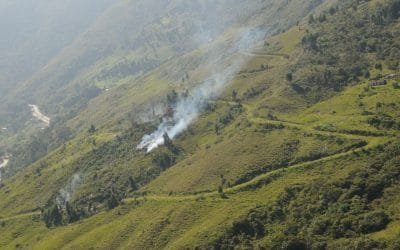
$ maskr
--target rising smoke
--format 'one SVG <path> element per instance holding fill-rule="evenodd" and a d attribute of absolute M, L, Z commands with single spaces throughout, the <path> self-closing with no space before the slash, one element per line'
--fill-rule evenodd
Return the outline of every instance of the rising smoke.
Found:
<path fill-rule="evenodd" d="M 233 63 L 217 72 L 213 73 L 210 78 L 192 90 L 190 95 L 186 97 L 182 97 L 178 100 L 172 120 L 168 119 L 164 119 L 162 123 L 158 126 L 157 130 L 150 134 L 143 137 L 141 143 L 136 147 L 139 149 L 143 149 L 149 152 L 161 145 L 165 144 L 163 135 L 166 134 L 172 139 L 187 129 L 189 125 L 195 121 L 199 114 L 208 102 L 209 101 L 218 97 L 225 88 L 231 81 L 235 75 L 247 61 L 244 56 L 239 59 L 235 59 Z M 213 56 L 215 58 L 209 58 L 210 61 L 218 61 L 231 55 L 239 52 L 247 50 L 255 46 L 265 35 L 266 31 L 243 28 L 237 34 L 234 40 L 225 54 Z"/>
<path fill-rule="evenodd" d="M 56 202 L 59 206 L 63 206 L 68 202 L 70 201 L 75 191 L 79 186 L 82 182 L 82 179 L 80 175 L 75 173 L 65 187 L 60 190 L 59 193 L 58 197 L 56 198 Z"/>

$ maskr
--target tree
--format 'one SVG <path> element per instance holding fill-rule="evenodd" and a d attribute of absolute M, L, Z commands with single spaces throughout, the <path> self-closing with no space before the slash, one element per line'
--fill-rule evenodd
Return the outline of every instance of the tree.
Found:
<path fill-rule="evenodd" d="M 381 211 L 375 211 L 362 215 L 360 220 L 358 224 L 359 224 L 359 228 L 358 230 L 363 233 L 369 233 L 378 231 L 384 229 L 389 222 L 390 222 L 390 218 L 389 217 L 385 212 Z"/>
<path fill-rule="evenodd" d="M 106 205 L 109 210 L 113 209 L 119 205 L 120 203 L 120 199 L 113 193 L 112 192 L 109 196 L 109 197 L 106 202 Z"/>
<path fill-rule="evenodd" d="M 168 150 L 162 150 L 155 155 L 154 156 L 152 161 L 155 164 L 159 167 L 164 170 L 170 167 L 175 163 L 176 159 L 175 155 L 170 151 Z"/>
<path fill-rule="evenodd" d="M 167 101 L 168 105 L 173 106 L 177 103 L 178 99 L 178 93 L 174 90 L 173 90 L 168 94 L 167 95 Z"/>
<path fill-rule="evenodd" d="M 72 223 L 79 220 L 80 219 L 80 215 L 77 211 L 75 207 L 71 206 L 72 205 L 68 202 L 66 202 L 66 207 L 67 219 L 68 223 Z"/>
<path fill-rule="evenodd" d="M 92 124 L 88 131 L 91 135 L 92 134 L 96 132 L 96 129 L 94 125 Z"/>
<path fill-rule="evenodd" d="M 382 71 L 383 68 L 381 63 L 376 63 L 375 65 L 375 69 L 380 70 L 378 71 Z"/>
<path fill-rule="evenodd" d="M 220 185 L 218 187 L 218 192 L 221 198 L 225 199 L 228 198 L 223 189 L 223 187 L 224 186 Z"/>
<path fill-rule="evenodd" d="M 291 72 L 290 72 L 286 74 L 286 78 L 290 83 L 293 79 L 293 76 Z"/>
<path fill-rule="evenodd" d="M 332 7 L 329 9 L 329 14 L 332 15 L 334 15 L 336 12 L 336 8 Z"/>
<path fill-rule="evenodd" d="M 262 70 L 266 70 L 268 67 L 268 65 L 262 64 L 261 63 L 260 69 Z"/>
<path fill-rule="evenodd" d="M 44 220 L 47 227 L 50 227 L 62 225 L 62 215 L 57 205 L 54 205 L 49 208 L 43 211 L 43 220 Z"/>
<path fill-rule="evenodd" d="M 220 184 L 220 186 L 218 186 L 218 193 L 221 194 L 223 193 L 223 188 Z"/>
<path fill-rule="evenodd" d="M 325 14 L 321 14 L 318 18 L 318 21 L 321 22 L 325 22 L 326 20 L 327 19 Z"/>
<path fill-rule="evenodd" d="M 311 24 L 315 22 L 314 16 L 312 13 L 309 17 L 309 21 L 308 19 L 309 24 Z"/>
<path fill-rule="evenodd" d="M 301 239 L 295 238 L 296 237 L 292 238 L 291 238 L 286 241 L 282 243 L 281 249 L 290 250 L 296 250 L 309 249 L 305 241 Z"/>
<path fill-rule="evenodd" d="M 132 176 L 130 176 L 129 179 L 129 184 L 130 188 L 134 191 L 138 189 L 136 188 L 138 188 L 136 183 Z"/>
<path fill-rule="evenodd" d="M 306 34 L 302 39 L 302 44 L 305 49 L 314 50 L 314 51 L 318 51 L 318 39 L 320 35 L 317 33 Z"/>
<path fill-rule="evenodd" d="M 238 92 L 235 90 L 233 90 L 232 93 L 232 98 L 235 102 L 237 100 L 237 96 Z"/>
<path fill-rule="evenodd" d="M 167 132 L 166 131 L 163 135 L 164 143 L 165 146 L 170 149 L 173 148 L 173 144 L 172 141 L 169 136 Z"/>
<path fill-rule="evenodd" d="M 386 8 L 385 13 L 386 11 L 390 19 L 396 19 L 400 18 L 400 1 L 398 0 L 391 0 Z"/>
<path fill-rule="evenodd" d="M 215 127 L 214 128 L 216 135 L 219 135 L 219 124 L 217 123 L 215 123 Z"/>

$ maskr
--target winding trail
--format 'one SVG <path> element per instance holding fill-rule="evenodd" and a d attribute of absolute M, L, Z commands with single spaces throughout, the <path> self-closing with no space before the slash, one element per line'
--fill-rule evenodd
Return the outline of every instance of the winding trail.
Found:
<path fill-rule="evenodd" d="M 335 154 L 313 160 L 295 164 L 282 168 L 277 169 L 263 174 L 261 174 L 246 182 L 224 189 L 224 193 L 230 195 L 248 190 L 252 188 L 261 186 L 268 182 L 269 180 L 280 177 L 289 172 L 314 167 L 315 165 L 343 158 L 358 153 L 375 148 L 390 141 L 390 136 L 364 136 L 338 132 L 321 131 L 314 128 L 310 128 L 303 124 L 294 123 L 282 121 L 271 120 L 255 117 L 252 114 L 251 109 L 247 104 L 242 104 L 247 111 L 249 121 L 255 124 L 281 124 L 287 127 L 296 128 L 302 131 L 335 136 L 342 136 L 348 138 L 365 140 L 367 144 L 354 149 L 349 149 L 348 151 Z M 124 202 L 129 204 L 138 201 L 154 200 L 155 201 L 169 201 L 173 202 L 192 201 L 199 199 L 200 197 L 207 198 L 217 198 L 221 195 L 216 191 L 211 191 L 198 194 L 190 194 L 174 195 L 159 193 L 161 194 L 148 194 L 142 197 L 130 198 L 124 199 Z M 6 218 L 0 218 L 0 221 L 6 221 L 14 219 L 29 217 L 40 215 L 40 212 L 29 212 L 31 213 L 20 214 Z M 238 103 L 225 101 L 217 101 L 219 102 L 223 102 L 229 105 L 235 105 Z"/>
<path fill-rule="evenodd" d="M 247 117 L 250 122 L 254 124 L 266 124 L 283 125 L 289 128 L 295 128 L 306 132 L 323 135 L 341 137 L 349 139 L 359 139 L 365 141 L 366 145 L 354 149 L 349 149 L 348 151 L 326 156 L 318 159 L 299 163 L 282 168 L 277 169 L 257 176 L 250 180 L 241 184 L 236 185 L 232 187 L 224 189 L 224 193 L 229 194 L 234 194 L 245 190 L 253 186 L 257 186 L 274 176 L 280 176 L 287 172 L 305 168 L 312 167 L 316 164 L 324 163 L 333 160 L 339 159 L 358 153 L 375 148 L 390 141 L 390 136 L 377 136 L 357 135 L 348 133 L 324 131 L 318 130 L 312 127 L 309 127 L 303 124 L 288 122 L 286 121 L 272 120 L 255 117 L 252 115 L 251 108 L 245 104 L 241 104 L 246 110 Z M 216 191 L 211 191 L 198 194 L 177 195 L 161 194 L 150 194 L 140 199 L 151 200 L 177 201 L 194 200 L 200 197 L 218 197 L 221 195 Z M 213 101 L 214 103 L 218 102 L 227 104 L 228 105 L 237 105 L 240 103 L 229 101 L 223 101 Z M 129 198 L 124 200 L 129 203 L 138 199 L 136 198 Z"/>
<path fill-rule="evenodd" d="M 5 218 L 1 218 L 0 216 L 0 222 L 4 222 L 12 220 L 24 218 L 28 217 L 39 216 L 41 215 L 41 212 L 37 211 L 33 212 L 25 213 L 15 215 L 10 217 Z"/>
<path fill-rule="evenodd" d="M 375 148 L 391 140 L 386 137 L 375 137 L 370 139 L 367 145 L 354 149 L 320 158 L 315 160 L 299 163 L 278 169 L 259 175 L 248 181 L 234 186 L 229 188 L 224 189 L 224 193 L 229 194 L 233 194 L 244 191 L 254 186 L 261 184 L 270 178 L 274 176 L 279 176 L 290 171 L 296 171 L 294 170 L 309 168 L 315 166 L 315 164 L 319 164 L 334 160 L 340 159 L 351 155 Z M 161 200 L 176 201 L 195 200 L 199 198 L 199 196 L 204 197 L 218 197 L 221 195 L 216 191 L 201 193 L 197 195 L 191 194 L 185 195 L 151 194 L 146 196 L 145 199 L 150 200 Z M 129 198 L 124 201 L 131 202 L 135 200 L 134 198 Z"/>
<path fill-rule="evenodd" d="M 367 145 L 356 149 L 352 149 L 348 151 L 324 157 L 314 160 L 296 164 L 283 168 L 278 169 L 262 174 L 261 174 L 250 180 L 241 184 L 236 185 L 232 187 L 224 189 L 224 194 L 231 195 L 248 190 L 254 187 L 262 185 L 272 178 L 278 178 L 288 172 L 302 169 L 311 168 L 318 164 L 324 163 L 329 161 L 343 158 L 362 151 L 372 149 L 389 141 L 389 137 L 375 137 L 370 139 Z M 217 198 L 221 195 L 216 191 L 211 191 L 198 194 L 177 195 L 161 194 L 149 194 L 143 197 L 129 198 L 123 199 L 124 203 L 130 204 L 136 201 L 168 201 L 173 202 L 194 201 L 200 198 Z M 0 218 L 0 222 L 23 218 L 27 218 L 40 215 L 39 210 L 34 212 L 24 213 L 5 218 Z"/>
<path fill-rule="evenodd" d="M 29 104 L 30 109 L 31 107 L 32 116 L 36 118 L 40 121 L 44 123 L 47 126 L 51 125 L 50 124 L 51 119 L 42 113 L 37 105 Z"/>

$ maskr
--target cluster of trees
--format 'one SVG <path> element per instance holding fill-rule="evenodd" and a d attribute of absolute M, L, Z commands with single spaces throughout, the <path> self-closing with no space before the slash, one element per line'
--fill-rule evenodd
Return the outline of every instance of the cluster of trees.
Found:
<path fill-rule="evenodd" d="M 320 35 L 317 33 L 308 33 L 310 34 L 306 34 L 302 39 L 302 45 L 305 50 L 318 51 L 318 45 L 317 41 Z"/>
<path fill-rule="evenodd" d="M 239 102 L 238 104 L 232 105 L 227 112 L 224 113 L 219 116 L 217 121 L 214 126 L 215 133 L 218 135 L 221 129 L 222 129 L 233 121 L 239 114 L 243 112 L 243 107 Z"/>
<path fill-rule="evenodd" d="M 142 72 L 146 72 L 150 70 L 155 68 L 160 65 L 161 61 L 145 57 L 138 60 L 130 61 L 125 59 L 118 63 L 107 69 L 103 69 L 100 73 L 96 75 L 95 80 L 99 81 L 106 80 L 114 78 L 123 78 L 129 76 L 135 75 Z"/>
<path fill-rule="evenodd" d="M 394 142 L 386 145 L 371 152 L 367 152 L 364 156 L 371 158 L 369 165 L 353 171 L 343 178 L 337 181 L 327 181 L 323 176 L 309 184 L 300 184 L 286 187 L 275 203 L 253 209 L 248 215 L 234 223 L 224 236 L 214 242 L 214 247 L 223 248 L 238 245 L 255 247 L 252 242 L 271 234 L 276 235 L 274 242 L 276 249 L 327 249 L 328 243 L 336 239 L 344 239 L 347 244 L 355 246 L 364 246 L 356 249 L 373 249 L 391 246 L 400 242 L 394 243 L 378 242 L 362 236 L 384 229 L 391 220 L 390 215 L 384 210 L 373 205 L 375 201 L 385 199 L 385 189 L 394 187 L 398 187 L 400 174 L 399 164 L 400 160 L 397 156 L 400 152 L 400 142 Z M 279 231 L 274 231 L 275 227 L 279 227 Z"/>
<path fill-rule="evenodd" d="M 375 128 L 384 130 L 391 129 L 400 130 L 400 122 L 397 121 L 396 118 L 389 114 L 388 115 L 388 111 L 395 111 L 398 109 L 396 103 L 387 103 L 377 102 L 376 105 L 376 114 L 372 117 L 368 118 L 367 122 L 372 126 L 376 127 Z"/>
<path fill-rule="evenodd" d="M 168 117 L 173 117 L 175 110 L 179 101 L 180 100 L 184 100 L 190 98 L 190 94 L 188 90 L 186 90 L 182 92 L 179 93 L 174 90 L 171 91 L 171 92 L 166 95 L 166 105 L 167 109 L 164 115 L 165 115 Z"/>
<path fill-rule="evenodd" d="M 253 98 L 259 95 L 265 91 L 267 87 L 264 84 L 263 86 L 255 87 L 253 87 L 247 90 L 243 93 L 243 98 L 244 100 L 248 100 Z"/>
<path fill-rule="evenodd" d="M 171 92 L 166 95 L 167 103 L 168 105 L 175 106 L 178 101 L 179 96 L 177 92 L 174 90 L 171 91 Z"/>
<path fill-rule="evenodd" d="M 157 151 L 153 157 L 153 158 L 152 162 L 157 166 L 164 170 L 174 165 L 176 161 L 177 156 L 173 153 L 167 149 L 164 148 Z"/>
<path fill-rule="evenodd" d="M 382 60 L 390 69 L 397 69 L 399 65 L 400 47 L 399 39 L 395 38 L 400 34 L 396 32 L 393 22 L 399 18 L 398 10 L 399 0 L 390 0 L 386 1 L 372 13 L 364 8 L 357 9 L 357 5 L 365 3 L 361 1 L 353 1 L 349 0 L 341 3 L 324 14 L 324 21 L 318 22 L 310 15 L 310 26 L 302 40 L 302 47 L 306 51 L 299 62 L 290 69 L 286 77 L 295 91 L 302 95 L 306 94 L 317 101 L 329 93 L 322 90 L 329 90 L 338 91 L 350 83 L 358 80 L 363 77 L 370 77 L 369 69 Z M 375 53 L 377 62 L 372 61 L 367 57 L 367 53 Z"/>
<path fill-rule="evenodd" d="M 123 197 L 120 192 L 119 192 L 114 189 L 112 189 L 107 195 L 105 202 L 107 209 L 113 209 L 119 205 L 120 205 L 123 199 Z"/>
<path fill-rule="evenodd" d="M 393 21 L 398 19 L 400 16 L 400 1 L 398 0 L 388 0 L 385 5 L 378 7 L 375 12 L 371 15 L 371 19 L 374 23 L 376 25 L 385 25 L 389 24 Z"/>
<path fill-rule="evenodd" d="M 368 123 L 376 128 L 381 129 L 393 129 L 400 130 L 400 123 L 396 121 L 393 117 L 387 114 L 381 113 L 367 120 Z"/>
<path fill-rule="evenodd" d="M 74 199 L 67 204 L 66 202 L 51 202 L 43 211 L 42 218 L 49 227 L 64 225 L 97 213 L 100 208 L 112 209 L 121 204 L 122 200 L 130 193 L 134 193 L 141 187 L 159 175 L 165 168 L 165 162 L 159 164 L 152 164 L 149 160 L 149 165 L 145 167 L 132 166 L 135 162 L 143 159 L 141 154 L 136 148 L 140 140 L 146 132 L 153 128 L 146 125 L 139 126 L 129 129 L 123 132 L 110 141 L 102 144 L 97 145 L 89 152 L 81 156 L 77 161 L 67 168 L 74 172 L 78 171 L 84 175 L 91 182 L 81 184 L 80 190 L 85 190 L 85 194 L 80 194 L 79 189 L 76 193 Z M 43 161 L 35 167 L 35 173 L 40 174 L 40 169 L 46 167 L 47 163 Z M 169 148 L 174 149 L 175 146 L 167 142 L 167 146 L 159 149 L 169 151 Z M 96 130 L 95 126 L 91 126 L 87 132 L 91 133 Z M 154 151 L 153 156 L 157 155 L 159 151 Z M 81 143 L 88 143 L 89 140 L 87 140 Z M 123 166 L 122 168 L 115 166 Z"/>
<path fill-rule="evenodd" d="M 84 217 L 88 217 L 88 212 L 78 208 L 75 204 L 71 204 L 67 201 L 64 205 L 54 204 L 53 204 L 47 208 L 42 210 L 42 218 L 45 223 L 47 227 L 55 227 L 75 222 L 79 220 Z"/>
<path fill-rule="evenodd" d="M 134 192 L 140 187 L 140 182 L 131 176 L 129 176 L 127 182 L 119 181 L 118 178 L 112 181 L 102 189 L 98 189 L 98 193 L 93 194 L 89 197 L 79 197 L 71 201 L 66 201 L 59 197 L 50 203 L 46 207 L 42 209 L 42 219 L 45 223 L 47 227 L 56 227 L 72 223 L 96 214 L 99 210 L 99 208 L 105 208 L 109 210 L 113 209 L 121 204 L 126 195 L 130 191 Z M 118 186 L 119 182 L 123 183 L 124 189 Z"/>
<path fill-rule="evenodd" d="M 35 135 L 29 136 L 31 137 L 25 139 L 19 138 L 21 142 L 18 142 L 9 152 L 14 156 L 7 169 L 6 176 L 8 177 L 13 175 L 22 169 L 38 160 L 48 153 L 65 143 L 71 138 L 72 134 L 71 129 L 65 126 L 52 126 L 40 131 Z"/>
<path fill-rule="evenodd" d="M 332 16 L 333 15 L 339 10 L 339 7 L 337 6 L 335 7 L 330 7 L 328 11 L 324 11 L 321 13 L 320 13 L 318 17 L 315 17 L 314 14 L 309 15 L 308 22 L 309 25 L 313 24 L 318 21 L 319 22 L 321 23 L 326 21 L 327 20 L 327 16 L 330 15 Z"/>
<path fill-rule="evenodd" d="M 152 162 L 157 166 L 163 171 L 172 166 L 175 164 L 180 152 L 180 148 L 173 144 L 173 143 L 167 133 L 164 133 L 163 137 L 164 141 L 164 145 L 165 147 L 159 149 L 154 153 Z"/>
<path fill-rule="evenodd" d="M 261 127 L 261 131 L 263 132 L 267 132 L 275 130 L 281 130 L 285 128 L 286 127 L 282 124 L 275 124 L 270 123 L 266 124 L 262 124 Z"/>

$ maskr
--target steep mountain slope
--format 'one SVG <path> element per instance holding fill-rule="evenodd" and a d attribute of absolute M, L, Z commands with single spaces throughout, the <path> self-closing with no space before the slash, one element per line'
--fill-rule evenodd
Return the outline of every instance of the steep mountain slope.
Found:
<path fill-rule="evenodd" d="M 26 127 L 30 127 L 33 123 L 28 123 L 30 108 L 26 105 L 30 104 L 27 99 L 16 98 L 12 93 L 46 65 L 66 47 L 84 32 L 108 7 L 112 5 L 114 1 L 102 0 L 93 5 L 91 1 L 76 1 L 72 0 L 57 2 L 44 0 L 36 1 L 11 1 L 5 0 L 0 2 L 0 29 L 1 33 L 0 42 L 0 127 L 4 128 L 0 133 L 0 151 L 5 151 L 4 146 L 13 142 L 5 141 Z M 27 138 L 17 139 L 12 141 L 21 141 Z"/>
<path fill-rule="evenodd" d="M 120 122 L 121 118 L 125 119 L 127 114 L 132 111 L 132 106 L 147 103 L 151 100 L 165 94 L 168 85 L 176 86 L 176 82 L 181 82 L 181 76 L 191 71 L 200 72 L 199 76 L 191 76 L 195 80 L 186 81 L 186 88 L 203 80 L 214 66 L 222 55 L 226 56 L 225 61 L 229 62 L 229 56 L 239 48 L 233 47 L 231 40 L 235 39 L 239 27 L 231 26 L 239 24 L 247 30 L 253 27 L 261 27 L 271 20 L 275 20 L 274 23 L 282 22 L 288 25 L 302 15 L 316 3 L 306 1 L 305 7 L 299 8 L 298 2 L 287 5 L 278 2 L 264 3 L 265 7 L 272 6 L 274 8 L 258 11 L 264 2 L 255 2 L 251 5 L 246 5 L 250 9 L 249 13 L 257 12 L 252 16 L 236 17 L 235 11 L 239 10 L 238 6 L 231 11 L 222 11 L 226 3 L 222 3 L 216 13 L 209 13 L 211 18 L 221 13 L 233 20 L 230 25 L 232 29 L 223 33 L 220 38 L 204 47 L 192 52 L 184 57 L 175 59 L 162 66 L 150 75 L 152 79 L 157 78 L 148 83 L 148 77 L 129 82 L 118 88 L 105 93 L 77 117 L 71 121 L 68 127 L 64 126 L 63 119 L 59 120 L 52 116 L 52 126 L 41 133 L 26 143 L 25 139 L 21 147 L 16 147 L 11 144 L 11 152 L 16 160 L 10 162 L 11 174 L 28 163 L 36 160 L 47 151 L 54 149 L 54 145 L 65 142 L 77 128 L 85 130 L 93 123 L 98 127 L 107 126 Z M 195 37 L 192 33 L 212 39 L 208 34 L 219 27 L 209 28 L 213 22 L 211 19 L 208 24 L 199 23 L 207 28 L 205 32 L 192 31 L 186 35 L 190 45 L 196 47 L 199 41 L 191 42 Z M 294 20 L 288 19 L 284 22 L 280 21 L 279 15 L 285 16 L 291 10 Z M 216 6 L 206 1 L 204 8 L 206 10 Z M 215 26 L 230 27 L 222 22 L 218 22 Z M 261 35 L 267 33 L 268 29 L 259 29 Z M 149 91 L 147 95 L 140 89 L 144 86 Z M 148 33 L 153 32 L 158 33 L 159 29 L 149 29 Z M 174 4 L 168 3 L 173 10 L 177 8 Z M 90 108 L 99 109 L 99 113 L 95 112 Z M 152 7 L 148 1 L 146 7 Z M 62 70 L 70 67 L 58 67 Z M 200 22 L 199 16 L 194 19 Z M 113 103 L 109 102 L 110 95 Z M 41 86 L 40 90 L 47 89 Z M 263 18 L 264 14 L 268 18 Z M 203 68 L 195 70 L 201 66 Z M 92 119 L 92 115 L 97 115 Z M 277 8 L 280 12 L 276 12 Z M 188 65 L 183 67 L 180 65 Z"/>
<path fill-rule="evenodd" d="M 296 1 L 269 5 L 221 32 L 214 41 L 185 52 L 183 56 L 171 59 L 140 77 L 121 83 L 92 100 L 85 109 L 66 123 L 72 134 L 63 145 L 3 182 L 0 192 L 0 247 L 44 249 L 105 249 L 198 248 L 335 249 L 393 249 L 398 247 L 399 221 L 399 139 L 400 117 L 398 110 L 400 95 L 396 64 L 400 2 L 396 0 L 380 1 L 349 1 L 322 3 L 312 14 L 286 31 L 261 40 L 256 46 L 233 46 L 244 28 L 265 26 L 274 17 L 278 27 L 296 23 L 296 18 L 307 15 L 310 4 L 300 9 Z M 150 152 L 136 150 L 143 136 L 156 130 L 162 116 L 168 116 L 168 106 L 195 94 L 196 87 L 202 86 L 215 76 L 214 72 L 229 73 L 220 97 L 207 100 L 197 119 L 173 139 L 164 136 L 164 145 Z M 288 12 L 298 14 L 286 24 L 276 16 L 285 17 Z M 236 62 L 243 62 L 234 70 L 228 71 Z M 266 15 L 270 11 L 278 15 Z"/>
<path fill-rule="evenodd" d="M 0 101 L 3 102 L 7 92 L 12 87 L 19 82 L 30 77 L 36 71 L 48 63 L 49 60 L 56 55 L 90 25 L 102 11 L 111 5 L 112 1 L 98 1 L 95 6 L 88 1 L 65 1 L 62 3 L 56 3 L 53 1 L 12 1 L 2 0 L 0 3 L 0 29 L 2 33 L 0 44 L 0 49 L 2 56 L 0 60 L 1 69 L 0 76 Z"/>
<path fill-rule="evenodd" d="M 132 106 L 137 106 L 165 94 L 166 87 L 181 82 L 181 77 L 190 71 L 205 72 L 186 83 L 194 84 L 203 80 L 221 55 L 232 54 L 232 41 L 241 29 L 249 30 L 254 29 L 259 36 L 293 24 L 312 8 L 318 5 L 320 1 L 287 2 L 275 1 L 254 1 L 250 4 L 239 0 L 235 5 L 230 1 L 217 2 L 203 1 L 182 2 L 176 1 L 163 1 L 164 8 L 154 8 L 155 1 L 123 1 L 115 4 L 106 12 L 81 36 L 77 39 L 32 78 L 15 91 L 14 95 L 9 95 L 12 102 L 19 99 L 23 103 L 20 110 L 13 115 L 11 120 L 18 123 L 18 127 L 26 127 L 31 129 L 19 133 L 19 138 L 12 137 L 0 144 L 3 151 L 10 150 L 20 162 L 10 162 L 14 169 L 19 169 L 34 161 L 67 140 L 75 132 L 77 127 L 85 129 L 93 122 L 98 126 L 110 121 L 115 123 L 132 110 Z M 23 107 L 33 103 L 39 105 L 43 112 L 52 118 L 51 127 L 39 136 L 30 139 L 33 124 L 24 122 L 29 115 Z M 122 84 L 122 86 L 100 95 L 92 105 L 65 126 L 66 121 L 75 115 L 92 98 L 102 93 L 98 87 L 106 88 Z M 169 61 L 152 73 L 150 78 L 145 75 L 135 80 L 136 76 L 156 67 L 165 61 Z M 40 150 L 27 154 L 35 144 Z M 190 53 L 181 58 L 176 56 L 186 52 Z M 143 12 L 154 13 L 143 17 Z M 143 85 L 148 90 L 148 94 L 142 90 Z M 20 141 L 24 141 L 23 145 L 18 145 Z M 175 46 L 178 39 L 180 46 Z M 109 102 L 109 95 L 114 102 Z M 197 70 L 200 66 L 205 69 Z M 143 64 L 148 65 L 142 69 Z M 96 112 L 93 108 L 101 111 Z"/>
<path fill-rule="evenodd" d="M 153 98 L 159 98 L 163 90 L 161 83 L 175 84 L 183 75 L 209 60 L 208 67 L 212 66 L 216 56 L 227 52 L 231 43 L 226 43 L 239 32 L 235 28 L 255 29 L 260 36 L 287 27 L 306 14 L 309 9 L 318 5 L 320 1 L 285 2 L 277 1 L 253 1 L 249 3 L 242 1 L 221 1 L 217 3 L 210 1 L 162 1 L 160 7 L 157 1 L 121 1 L 114 4 L 105 11 L 83 32 L 28 80 L 22 83 L 10 94 L 0 110 L 1 126 L 8 128 L 7 133 L 1 132 L 0 151 L 12 151 L 16 158 L 20 159 L 19 163 L 11 162 L 18 169 L 34 161 L 67 140 L 75 130 L 76 124 L 65 126 L 66 121 L 74 117 L 93 98 L 100 95 L 99 101 L 91 107 L 97 108 L 101 105 L 101 112 L 93 120 L 116 120 L 108 115 L 117 114 L 119 119 L 124 116 L 133 106 Z M 30 116 L 28 104 L 36 104 L 52 121 L 51 127 L 40 136 L 31 137 L 33 127 L 38 127 L 29 120 Z M 160 74 L 152 84 L 143 83 L 144 79 L 140 76 L 164 63 L 163 69 L 156 70 Z M 104 98 L 109 95 L 122 95 L 116 103 L 111 105 Z M 137 96 L 144 84 L 149 89 L 157 89 L 150 92 L 151 96 L 145 95 Z M 88 112 L 81 114 L 85 122 L 84 126 L 90 126 L 87 113 L 91 116 L 95 113 L 89 108 Z M 40 145 L 38 152 L 27 154 L 31 145 Z M 122 83 L 123 87 L 109 93 L 105 90 Z M 186 56 L 184 62 L 177 56 L 191 52 L 192 56 Z M 175 72 L 172 79 L 167 76 Z M 219 42 L 212 42 L 219 36 Z M 203 51 L 202 47 L 207 49 L 207 54 Z M 125 93 L 127 88 L 131 89 L 129 93 Z M 153 78 L 158 74 L 152 72 Z M 197 79 L 201 81 L 204 75 Z M 145 17 L 142 13 L 149 13 Z"/>

